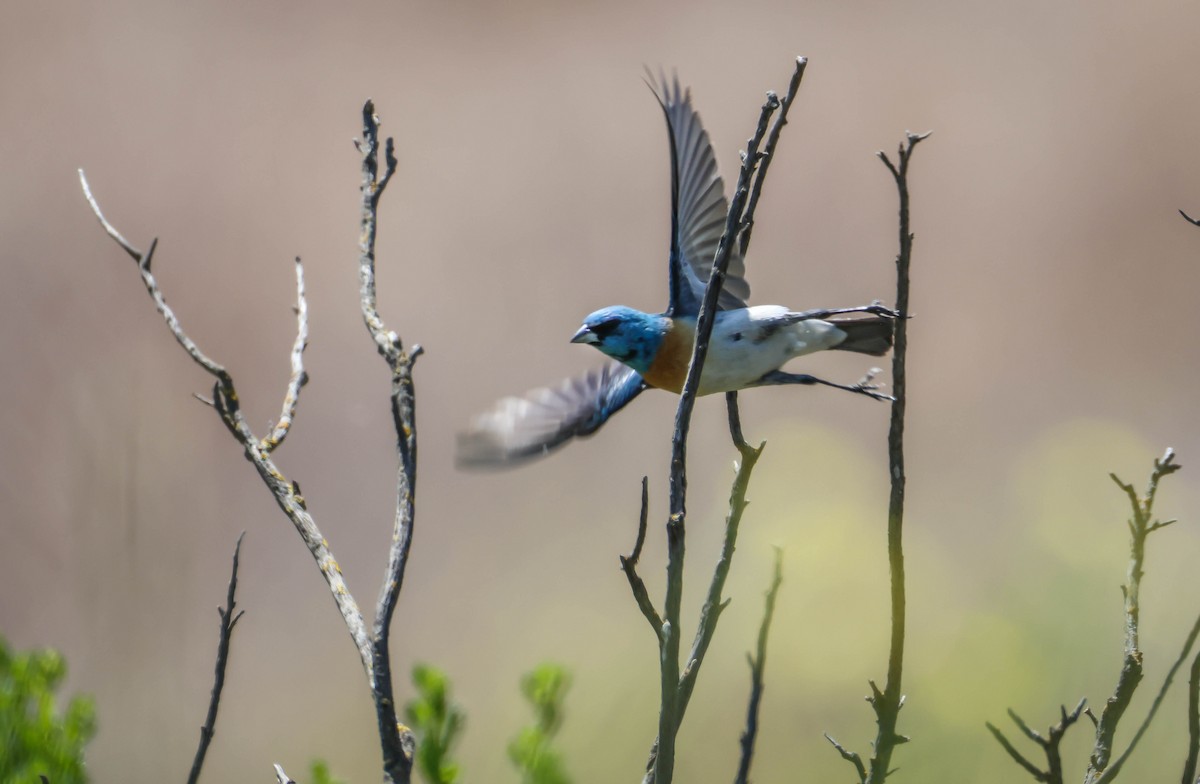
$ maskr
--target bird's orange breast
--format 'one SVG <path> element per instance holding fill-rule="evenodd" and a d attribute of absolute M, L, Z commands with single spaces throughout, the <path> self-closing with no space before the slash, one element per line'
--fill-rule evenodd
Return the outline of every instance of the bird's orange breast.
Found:
<path fill-rule="evenodd" d="M 672 319 L 670 328 L 667 332 L 649 368 L 642 375 L 645 381 L 652 386 L 677 393 L 681 392 L 686 376 L 693 349 L 695 330 L 694 323 L 689 320 Z"/>

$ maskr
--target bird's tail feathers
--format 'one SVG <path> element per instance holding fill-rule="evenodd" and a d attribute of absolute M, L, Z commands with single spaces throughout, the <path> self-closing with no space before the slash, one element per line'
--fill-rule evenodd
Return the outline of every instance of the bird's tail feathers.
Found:
<path fill-rule="evenodd" d="M 832 319 L 828 320 L 847 335 L 846 340 L 832 348 L 835 350 L 841 350 L 877 356 L 885 355 L 893 345 L 894 319 L 886 317 L 872 317 L 874 318 Z"/>

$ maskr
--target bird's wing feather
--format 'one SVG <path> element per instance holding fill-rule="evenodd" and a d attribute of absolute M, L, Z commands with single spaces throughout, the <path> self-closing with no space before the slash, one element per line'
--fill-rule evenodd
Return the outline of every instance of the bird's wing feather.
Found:
<path fill-rule="evenodd" d="M 647 387 L 638 372 L 614 361 L 582 376 L 565 380 L 559 386 L 536 389 L 521 397 L 510 397 L 500 400 L 490 411 L 475 418 L 469 429 L 458 436 L 456 461 L 460 467 L 502 467 L 516 464 L 546 454 L 574 438 L 592 434 L 610 417 Z"/>
<path fill-rule="evenodd" d="M 676 76 L 670 82 L 661 74 L 657 84 L 650 85 L 663 110 L 668 125 L 672 168 L 672 234 L 669 266 L 670 302 L 668 313 L 675 315 L 695 315 L 698 311 L 724 229 L 728 210 L 722 178 L 719 174 L 709 138 L 691 104 L 690 92 L 682 90 Z M 721 309 L 745 307 L 749 292 L 743 259 L 736 243 L 732 247 L 726 279 L 719 301 Z"/>

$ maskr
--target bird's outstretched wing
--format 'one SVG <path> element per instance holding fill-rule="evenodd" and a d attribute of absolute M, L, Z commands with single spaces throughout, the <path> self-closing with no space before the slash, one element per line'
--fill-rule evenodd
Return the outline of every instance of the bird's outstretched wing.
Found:
<path fill-rule="evenodd" d="M 610 417 L 637 396 L 647 385 L 637 372 L 617 362 L 612 362 L 581 377 L 566 380 L 556 387 L 536 389 L 521 397 L 510 397 L 500 400 L 490 411 L 475 418 L 469 429 L 458 436 L 456 462 L 461 467 L 504 467 L 546 454 L 574 438 L 592 434 Z"/>
<path fill-rule="evenodd" d="M 724 228 L 728 210 L 722 178 L 719 174 L 709 138 L 691 104 L 690 92 L 681 89 L 677 76 L 668 81 L 662 74 L 654 85 L 652 73 L 648 81 L 663 110 L 669 130 L 672 177 L 672 230 L 669 266 L 670 303 L 667 313 L 671 315 L 697 315 Z M 750 289 L 745 279 L 744 261 L 736 243 L 732 250 L 719 306 L 723 309 L 745 308 Z"/>

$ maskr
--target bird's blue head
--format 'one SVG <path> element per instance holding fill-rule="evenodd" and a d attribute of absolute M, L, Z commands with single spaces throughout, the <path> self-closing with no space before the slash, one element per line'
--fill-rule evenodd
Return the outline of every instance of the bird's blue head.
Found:
<path fill-rule="evenodd" d="M 574 343 L 592 344 L 603 353 L 627 365 L 640 373 L 647 372 L 670 326 L 666 316 L 649 314 L 624 306 L 612 306 L 597 311 L 586 317 L 581 327 L 570 340 Z"/>

